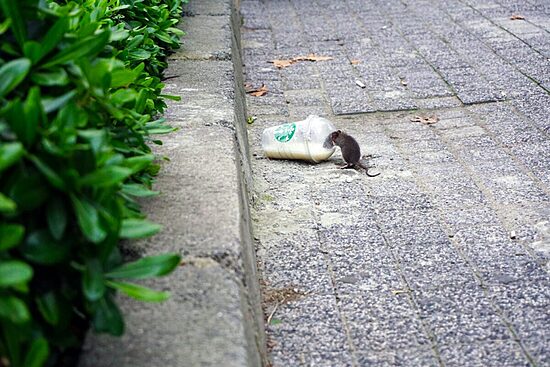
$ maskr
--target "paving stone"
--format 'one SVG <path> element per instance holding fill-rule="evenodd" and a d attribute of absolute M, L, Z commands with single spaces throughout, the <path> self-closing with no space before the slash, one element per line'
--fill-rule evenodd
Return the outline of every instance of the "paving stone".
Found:
<path fill-rule="evenodd" d="M 535 225 L 550 215 L 549 95 L 543 87 L 550 82 L 546 57 L 550 52 L 542 27 L 549 27 L 546 2 L 512 0 L 392 3 L 380 0 L 335 2 L 328 0 L 295 0 L 288 2 L 259 2 L 245 17 L 265 17 L 260 10 L 263 6 L 272 29 L 257 29 L 245 37 L 247 79 L 272 83 L 273 95 L 266 99 L 249 99 L 248 113 L 265 113 L 249 128 L 256 178 L 254 191 L 274 200 L 257 204 L 255 228 L 261 244 L 257 255 L 265 271 L 265 281 L 276 285 L 299 284 L 312 294 L 288 305 L 293 325 L 281 323 L 267 328 L 276 343 L 270 354 L 275 365 L 412 366 L 422 365 L 505 366 L 530 365 L 528 357 L 542 366 L 548 359 L 547 343 L 548 262 L 544 240 L 535 237 Z M 334 165 L 343 162 L 340 149 L 326 162 L 316 164 L 263 159 L 259 143 L 262 129 L 290 119 L 300 120 L 310 113 L 321 113 L 354 137 L 382 175 L 372 179 L 354 170 L 338 170 Z M 334 58 L 327 61 L 297 63 L 281 70 L 267 70 L 266 58 L 288 58 L 311 53 Z M 414 116 L 438 116 L 438 121 L 430 126 L 410 121 Z M 508 20 L 513 13 L 526 15 L 527 21 Z M 367 86 L 363 89 L 356 85 L 357 78 Z"/>
<path fill-rule="evenodd" d="M 273 316 L 272 320 L 277 320 L 267 327 L 275 343 L 272 354 L 287 365 L 288 361 L 287 356 L 299 355 L 302 353 L 309 354 L 313 352 L 330 353 L 340 353 L 347 349 L 345 332 L 341 322 L 334 296 L 324 295 L 310 295 L 279 306 Z"/>
<path fill-rule="evenodd" d="M 477 342 L 474 344 L 459 344 L 445 345 L 440 348 L 441 359 L 445 365 L 456 366 L 463 365 L 480 367 L 489 365 L 513 367 L 529 366 L 531 365 L 529 361 L 518 344 L 509 340 L 490 340 L 492 341 Z"/>
<path fill-rule="evenodd" d="M 431 349 L 427 348 L 423 348 L 421 349 L 401 349 L 379 354 L 364 354 L 358 353 L 358 365 L 363 366 L 387 367 L 394 366 L 437 366 L 441 365 Z"/>
<path fill-rule="evenodd" d="M 399 293 L 402 289 L 395 289 L 394 292 L 389 291 L 379 292 L 369 291 L 357 296 L 339 296 L 338 305 L 344 317 L 356 350 L 360 355 L 369 352 L 376 354 L 400 350 L 406 350 L 415 348 L 422 349 L 430 349 L 430 339 L 425 333 L 419 318 L 411 304 L 406 293 Z"/>
<path fill-rule="evenodd" d="M 474 344 L 480 341 L 489 340 L 502 340 L 513 339 L 507 327 L 492 307 L 490 300 L 479 286 L 472 283 L 465 283 L 442 288 L 424 289 L 414 292 L 414 298 L 420 309 L 421 317 L 426 320 L 434 334 L 438 344 L 449 345 L 454 345 L 455 343 Z"/>

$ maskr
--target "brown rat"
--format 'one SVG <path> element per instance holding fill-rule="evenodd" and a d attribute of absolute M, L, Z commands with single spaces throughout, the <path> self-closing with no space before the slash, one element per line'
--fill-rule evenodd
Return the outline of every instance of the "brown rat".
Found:
<path fill-rule="evenodd" d="M 340 147 L 343 157 L 347 164 L 340 168 L 353 168 L 356 166 L 363 168 L 366 172 L 367 176 L 372 177 L 377 177 L 380 173 L 374 175 L 368 174 L 369 167 L 365 166 L 361 161 L 361 156 L 360 147 L 356 140 L 351 136 L 345 133 L 340 130 L 333 132 L 329 135 L 332 144 Z"/>

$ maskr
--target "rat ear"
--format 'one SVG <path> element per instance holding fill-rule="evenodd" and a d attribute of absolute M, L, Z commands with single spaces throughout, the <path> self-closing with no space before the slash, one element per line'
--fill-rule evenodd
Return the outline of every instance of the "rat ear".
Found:
<path fill-rule="evenodd" d="M 337 130 L 337 132 L 339 135 L 342 131 L 341 130 Z"/>

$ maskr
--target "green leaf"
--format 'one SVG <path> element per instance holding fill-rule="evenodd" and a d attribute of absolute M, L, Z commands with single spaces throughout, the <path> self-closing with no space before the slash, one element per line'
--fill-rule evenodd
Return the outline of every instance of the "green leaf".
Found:
<path fill-rule="evenodd" d="M 63 200 L 57 197 L 53 197 L 48 203 L 47 208 L 47 217 L 48 227 L 54 239 L 59 240 L 63 237 L 67 224 L 67 212 Z"/>
<path fill-rule="evenodd" d="M 27 264 L 23 262 L 14 260 L 0 262 L 0 287 L 7 287 L 19 284 L 28 282 L 32 278 L 33 272 L 32 268 Z"/>
<path fill-rule="evenodd" d="M 105 166 L 83 177 L 79 182 L 81 185 L 86 186 L 103 187 L 112 186 L 118 184 L 123 181 L 127 178 L 134 172 L 129 168 L 117 166 Z"/>
<path fill-rule="evenodd" d="M 64 180 L 52 169 L 41 160 L 37 157 L 33 155 L 29 155 L 29 159 L 33 162 L 40 172 L 44 175 L 51 185 L 58 189 L 63 191 L 66 190 L 66 186 Z"/>
<path fill-rule="evenodd" d="M 43 66 L 45 69 L 55 65 L 77 60 L 84 57 L 95 55 L 104 49 L 109 40 L 109 31 L 106 30 L 99 34 L 94 35 L 82 38 L 56 54 L 47 62 Z"/>
<path fill-rule="evenodd" d="M 22 241 L 25 232 L 25 228 L 23 225 L 15 224 L 0 224 L 0 251 L 6 250 L 16 246 Z"/>
<path fill-rule="evenodd" d="M 17 325 L 10 322 L 1 322 L 2 326 L 0 329 L 0 337 L 3 341 L 3 355 L 8 355 L 9 359 L 10 365 L 17 366 L 21 365 L 21 355 L 23 352 L 21 347 L 23 335 L 21 335 L 19 327 L 21 325 Z M 2 317 L 0 314 L 0 320 Z"/>
<path fill-rule="evenodd" d="M 160 255 L 146 257 L 136 261 L 124 264 L 114 269 L 106 274 L 106 278 L 118 279 L 122 278 L 137 279 L 144 279 L 153 277 L 166 275 L 173 271 L 179 264 L 181 260 L 180 256 L 175 254 L 164 254 Z"/>
<path fill-rule="evenodd" d="M 80 130 L 76 133 L 89 143 L 95 155 L 100 152 L 101 148 L 107 144 L 107 138 L 105 130 L 88 129 L 86 130 Z"/>
<path fill-rule="evenodd" d="M 132 174 L 139 172 L 149 166 L 154 160 L 154 155 L 150 154 L 146 154 L 148 155 L 143 155 L 131 157 L 124 160 L 123 165 L 128 168 L 131 169 Z"/>
<path fill-rule="evenodd" d="M 128 30 L 122 29 L 111 30 L 110 41 L 111 42 L 121 41 L 126 39 L 129 37 L 130 33 Z"/>
<path fill-rule="evenodd" d="M 0 23 L 0 35 L 4 34 L 10 27 L 11 25 L 11 19 L 9 18 L 4 21 L 5 22 Z"/>
<path fill-rule="evenodd" d="M 49 353 L 49 346 L 47 340 L 44 338 L 40 338 L 33 340 L 33 341 L 27 353 L 24 362 L 23 367 L 42 367 L 48 359 Z"/>
<path fill-rule="evenodd" d="M 61 68 L 57 68 L 47 72 L 36 72 L 31 75 L 31 80 L 37 84 L 43 86 L 64 86 L 68 84 L 70 80 L 66 71 Z"/>
<path fill-rule="evenodd" d="M 0 98 L 5 96 L 24 80 L 28 73 L 30 69 L 31 65 L 31 61 L 25 58 L 21 58 L 9 62 L 3 65 L 0 69 Z M 5 2 L 7 0 L 0 0 Z"/>
<path fill-rule="evenodd" d="M 84 198 L 81 200 L 73 194 L 71 194 L 72 203 L 76 213 L 79 226 L 87 239 L 94 243 L 100 243 L 107 237 L 107 233 L 101 225 L 97 209 L 94 206 L 91 202 Z"/>
<path fill-rule="evenodd" d="M 42 108 L 41 101 L 40 91 L 39 87 L 35 86 L 30 89 L 28 96 L 23 106 L 24 117 L 17 123 L 18 128 L 16 132 L 19 138 L 28 146 L 32 144 L 36 137 L 38 127 L 43 122 L 44 112 Z"/>
<path fill-rule="evenodd" d="M 120 106 L 126 103 L 133 101 L 137 98 L 137 94 L 135 90 L 130 88 L 123 88 L 125 89 L 120 89 L 115 92 L 111 95 L 111 102 L 118 106 Z"/>
<path fill-rule="evenodd" d="M 21 247 L 21 252 L 25 258 L 32 262 L 45 265 L 51 265 L 60 263 L 66 259 L 70 252 L 70 245 L 56 241 L 46 229 L 32 232 L 28 235 L 24 243 Z"/>
<path fill-rule="evenodd" d="M 181 96 L 172 95 L 162 94 L 161 93 L 160 97 L 171 100 L 176 101 L 181 101 Z"/>
<path fill-rule="evenodd" d="M 157 134 L 157 135 L 170 133 L 176 131 L 177 129 L 173 127 L 167 126 L 163 127 L 157 128 L 147 128 L 147 132 L 150 134 Z"/>
<path fill-rule="evenodd" d="M 16 162 L 24 155 L 25 151 L 22 144 L 19 142 L 14 142 L 10 143 L 0 144 L 0 172 L 7 168 Z"/>
<path fill-rule="evenodd" d="M 29 211 L 37 208 L 46 200 L 49 194 L 49 189 L 42 177 L 37 171 L 28 167 L 25 171 L 21 170 L 16 174 L 11 182 L 11 187 L 9 188 L 8 195 L 16 202 L 17 206 L 20 211 Z"/>
<path fill-rule="evenodd" d="M 40 53 L 37 61 L 41 60 L 45 56 L 51 51 L 59 44 L 63 37 L 69 26 L 69 18 L 62 15 L 50 29 L 43 38 L 41 44 L 41 53 Z"/>
<path fill-rule="evenodd" d="M 140 184 L 124 184 L 122 185 L 122 189 L 121 191 L 125 194 L 138 197 L 149 197 L 158 195 L 159 193 L 158 191 L 154 191 L 147 189 L 144 185 Z"/>
<path fill-rule="evenodd" d="M 10 198 L 1 193 L 0 194 L 0 213 L 10 214 L 15 212 L 17 207 L 16 203 Z"/>
<path fill-rule="evenodd" d="M 140 60 L 146 60 L 150 58 L 151 57 L 151 53 L 143 49 L 137 49 L 129 51 L 129 56 L 131 59 Z"/>
<path fill-rule="evenodd" d="M 137 285 L 132 283 L 128 283 L 112 281 L 108 281 L 107 284 L 111 287 L 116 289 L 126 294 L 131 297 L 141 301 L 152 302 L 161 302 L 167 300 L 171 294 L 168 292 L 156 291 L 149 288 Z"/>
<path fill-rule="evenodd" d="M 116 336 L 122 335 L 124 331 L 124 324 L 121 312 L 115 303 L 111 299 L 110 297 L 105 297 L 98 300 L 97 308 L 94 313 L 92 322 L 95 332 L 106 332 Z"/>
<path fill-rule="evenodd" d="M 28 321 L 30 318 L 30 314 L 28 309 L 25 303 L 20 299 L 16 297 L 12 296 L 4 296 L 0 298 L 0 318 L 7 319 L 14 323 L 19 324 Z"/>
<path fill-rule="evenodd" d="M 115 89 L 120 87 L 127 86 L 136 80 L 139 74 L 132 70 L 122 69 L 118 70 L 114 70 L 111 74 L 111 88 Z"/>
<path fill-rule="evenodd" d="M 55 111 L 64 106 L 76 95 L 77 91 L 76 90 L 72 90 L 60 96 L 51 98 L 46 98 L 46 97 L 42 99 L 42 105 L 45 113 L 50 113 Z"/>
<path fill-rule="evenodd" d="M 60 313 L 60 309 L 56 295 L 52 291 L 42 295 L 36 299 L 38 309 L 46 321 L 47 322 L 52 325 L 57 325 L 61 317 Z"/>
<path fill-rule="evenodd" d="M 17 42 L 22 47 L 26 39 L 26 26 L 24 22 L 25 18 L 21 16 L 19 9 L 20 5 L 17 0 L 0 0 L 0 7 L 3 11 L 5 17 L 11 19 L 11 28 Z M 2 79 L 0 76 L 0 80 Z"/>
<path fill-rule="evenodd" d="M 84 294 L 87 299 L 91 301 L 96 301 L 101 298 L 102 298 L 105 292 L 105 283 L 103 274 L 103 270 L 100 262 L 96 259 L 92 259 L 87 261 L 85 270 L 83 276 L 82 281 Z"/>
<path fill-rule="evenodd" d="M 120 236 L 122 238 L 134 239 L 148 237 L 153 235 L 160 231 L 161 226 L 143 219 L 130 218 L 122 221 Z"/>
<path fill-rule="evenodd" d="M 40 55 L 40 52 L 41 46 L 38 42 L 34 41 L 26 41 L 24 44 L 23 48 L 23 52 L 24 56 L 31 60 L 31 63 L 34 64 L 36 63 Z"/>

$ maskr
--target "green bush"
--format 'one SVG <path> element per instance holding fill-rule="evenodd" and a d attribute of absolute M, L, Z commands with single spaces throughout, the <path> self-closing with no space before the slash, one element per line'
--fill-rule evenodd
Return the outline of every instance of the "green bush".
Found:
<path fill-rule="evenodd" d="M 162 301 L 168 297 L 168 293 L 155 291 L 126 281 L 167 275 L 179 264 L 180 258 L 176 254 L 157 255 L 125 264 L 119 249 L 120 240 L 146 237 L 156 233 L 161 227 L 144 219 L 136 199 L 158 194 L 150 189 L 159 168 L 148 144 L 162 144 L 154 135 L 173 131 L 158 116 L 165 108 L 161 79 L 168 52 L 178 46 L 182 32 L 174 27 L 180 17 L 182 0 L 0 0 L 0 366 L 23 367 L 61 364 L 66 351 L 80 346 L 88 326 L 99 332 L 121 335 L 124 329 L 123 318 L 113 296 L 117 290 L 142 301 Z"/>

